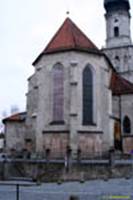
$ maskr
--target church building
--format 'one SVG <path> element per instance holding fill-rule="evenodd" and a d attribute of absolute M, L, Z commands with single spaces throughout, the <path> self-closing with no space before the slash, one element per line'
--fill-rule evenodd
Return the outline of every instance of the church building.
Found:
<path fill-rule="evenodd" d="M 70 18 L 66 18 L 64 22 L 48 44 L 33 63 L 34 73 L 28 80 L 27 109 L 25 113 L 18 113 L 3 120 L 5 127 L 5 148 L 8 153 L 12 149 L 19 151 L 23 149 L 34 152 L 41 152 L 45 154 L 49 153 L 53 157 L 64 157 L 69 149 L 74 157 L 79 151 L 82 156 L 92 155 L 101 155 L 112 149 L 126 153 L 130 153 L 133 148 L 133 57 L 133 47 L 130 30 L 130 4 L 129 0 L 104 0 L 106 27 L 106 47 L 100 50 L 80 29 Z"/>

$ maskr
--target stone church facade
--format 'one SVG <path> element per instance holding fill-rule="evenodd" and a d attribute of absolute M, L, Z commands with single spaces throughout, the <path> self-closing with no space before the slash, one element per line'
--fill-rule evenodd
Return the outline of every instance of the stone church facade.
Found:
<path fill-rule="evenodd" d="M 104 4 L 106 12 L 105 16 L 107 32 L 106 44 L 106 48 L 99 50 L 93 42 L 77 27 L 71 19 L 67 18 L 44 50 L 33 63 L 35 71 L 33 75 L 28 79 L 27 110 L 25 113 L 18 113 L 3 120 L 5 125 L 6 151 L 13 149 L 19 150 L 23 149 L 27 149 L 28 151 L 48 153 L 53 157 L 64 157 L 69 150 L 75 157 L 79 152 L 83 155 L 100 155 L 110 150 L 111 148 L 128 153 L 133 149 L 133 116 L 132 112 L 133 108 L 133 76 L 133 48 L 130 33 L 130 4 L 128 0 L 105 0 Z"/>

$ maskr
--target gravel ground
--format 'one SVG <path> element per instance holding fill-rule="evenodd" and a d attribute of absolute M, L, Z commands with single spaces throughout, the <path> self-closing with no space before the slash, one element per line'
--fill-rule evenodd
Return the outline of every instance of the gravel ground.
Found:
<path fill-rule="evenodd" d="M 128 200 L 132 199 L 133 200 L 133 179 L 110 179 L 109 181 L 105 181 L 101 180 L 90 181 L 83 183 L 74 182 L 68 183 L 64 183 L 59 185 L 50 183 L 48 184 L 43 183 L 42 185 L 38 186 L 30 186 L 26 187 L 22 186 L 20 188 L 20 196 L 19 200 L 68 200 L 70 195 L 78 195 L 80 200 L 112 200 L 116 199 L 119 200 L 124 199 Z M 16 187 L 14 186 L 6 186 L 0 185 L 0 200 L 15 200 L 16 198 Z"/>

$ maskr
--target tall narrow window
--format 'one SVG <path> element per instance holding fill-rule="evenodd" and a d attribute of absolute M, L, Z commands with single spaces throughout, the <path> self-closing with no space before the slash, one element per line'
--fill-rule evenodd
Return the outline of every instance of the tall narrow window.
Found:
<path fill-rule="evenodd" d="M 119 28 L 120 27 L 116 26 L 114 28 L 114 35 L 115 37 L 119 37 Z"/>
<path fill-rule="evenodd" d="M 130 134 L 131 132 L 131 122 L 128 116 L 125 116 L 123 120 L 123 132 L 126 134 Z"/>
<path fill-rule="evenodd" d="M 56 64 L 53 68 L 52 72 L 53 80 L 53 121 L 57 123 L 62 123 L 64 119 L 64 70 L 62 65 L 58 63 L 59 64 Z"/>
<path fill-rule="evenodd" d="M 119 71 L 120 69 L 120 60 L 119 56 L 115 56 L 115 62 L 116 70 Z"/>
<path fill-rule="evenodd" d="M 92 72 L 89 65 L 87 65 L 84 70 L 83 73 L 83 125 L 89 125 L 93 124 L 93 77 Z"/>

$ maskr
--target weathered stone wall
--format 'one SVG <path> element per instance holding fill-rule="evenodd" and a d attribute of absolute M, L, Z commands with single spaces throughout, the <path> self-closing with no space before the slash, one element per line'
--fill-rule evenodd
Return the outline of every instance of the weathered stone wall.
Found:
<path fill-rule="evenodd" d="M 46 133 L 53 130 L 61 132 L 68 131 L 70 132 L 70 144 L 71 148 L 76 150 L 78 147 L 78 132 L 83 131 L 89 131 L 94 133 L 101 132 L 103 133 L 102 140 L 102 149 L 107 150 L 113 145 L 113 141 L 112 128 L 113 127 L 112 122 L 109 116 L 112 112 L 112 101 L 111 92 L 109 88 L 111 73 L 111 69 L 109 65 L 106 61 L 104 57 L 99 55 L 80 52 L 65 52 L 56 54 L 46 55 L 42 57 L 35 67 L 36 71 L 36 80 L 38 88 L 37 102 L 38 102 L 36 117 L 35 133 L 36 139 L 36 151 L 42 151 L 44 146 L 43 133 L 44 132 Z M 51 124 L 52 120 L 52 100 L 53 96 L 52 89 L 52 67 L 57 63 L 61 63 L 64 68 L 64 118 L 65 124 L 59 125 L 55 125 Z M 93 84 L 94 90 L 93 97 L 94 107 L 93 105 L 94 115 L 94 125 L 88 126 L 82 126 L 82 104 L 83 106 L 82 97 L 82 76 L 84 68 L 88 64 L 92 65 L 93 79 Z M 35 98 L 31 96 L 29 103 L 31 107 L 35 107 L 33 102 Z M 28 113 L 28 118 L 32 125 L 31 117 L 34 113 Z M 89 133 L 88 135 L 88 145 L 89 143 Z M 32 112 L 32 108 L 30 109 Z M 90 138 L 91 141 L 91 135 Z"/>
<path fill-rule="evenodd" d="M 121 106 L 122 112 L 122 127 L 123 143 L 123 149 L 124 153 L 130 153 L 131 151 L 132 149 L 133 151 L 133 111 L 132 113 L 133 109 L 133 95 L 123 95 L 121 98 L 122 104 L 122 108 Z M 127 134 L 128 133 L 124 133 L 123 126 L 123 121 L 125 116 L 128 116 L 130 120 L 131 124 L 131 133 Z"/>
<path fill-rule="evenodd" d="M 118 46 L 114 48 L 115 47 L 111 48 L 103 49 L 104 52 L 108 57 L 115 68 L 118 73 L 119 71 L 119 74 L 129 81 L 133 82 L 133 45 L 128 45 L 130 46 Z M 115 58 L 118 57 L 119 61 Z"/>
<path fill-rule="evenodd" d="M 113 96 L 113 102 L 112 107 L 113 113 L 113 117 L 117 119 L 120 119 L 120 98 L 122 97 L 117 96 Z M 126 106 L 126 105 L 125 104 L 125 106 Z"/>
<path fill-rule="evenodd" d="M 113 99 L 113 116 L 118 119 L 120 119 L 121 123 L 121 131 L 122 137 L 123 143 L 122 141 L 123 147 L 124 154 L 125 153 L 130 153 L 130 152 L 133 148 L 132 141 L 133 143 L 133 117 L 132 113 L 133 107 L 133 95 L 129 94 L 125 95 L 123 95 L 120 97 L 114 96 Z M 131 132 L 130 134 L 124 133 L 123 125 L 123 121 L 125 116 L 128 116 L 130 120 L 131 124 Z"/>
<path fill-rule="evenodd" d="M 58 158 L 65 158 L 67 150 L 67 148 L 69 144 L 69 133 L 44 133 L 43 136 L 43 145 L 45 155 L 48 149 L 50 150 L 49 154 L 49 158 L 55 158 L 53 157 Z"/>
<path fill-rule="evenodd" d="M 123 120 L 125 116 L 128 116 L 130 118 L 131 124 L 131 134 L 133 134 L 133 130 L 132 132 L 133 128 L 133 111 L 132 113 L 133 109 L 133 95 L 124 95 L 121 97 L 122 105 L 121 107 L 122 111 L 121 109 L 122 117 L 122 122 L 123 124 Z M 123 126 L 122 129 L 122 133 L 124 134 L 123 130 Z"/>
<path fill-rule="evenodd" d="M 123 147 L 124 153 L 129 153 L 127 154 L 131 153 L 132 150 L 133 152 L 133 135 L 131 136 L 127 136 L 123 137 Z"/>
<path fill-rule="evenodd" d="M 15 177 L 23 178 L 25 177 L 30 178 L 34 181 L 51 182 L 55 182 L 60 183 L 64 181 L 80 181 L 82 182 L 93 179 L 102 179 L 107 180 L 110 178 L 130 178 L 132 175 L 132 166 L 130 165 L 117 165 L 113 167 L 109 167 L 111 166 L 107 164 L 80 164 L 76 163 L 70 166 L 69 170 L 64 169 L 64 163 L 59 163 L 51 164 L 53 163 L 41 164 L 24 164 L 18 163 L 7 166 L 5 166 L 6 171 L 5 172 L 6 178 Z M 3 166 L 0 166 L 0 178 L 3 178 Z"/>
<path fill-rule="evenodd" d="M 84 52 L 75 52 L 71 51 L 62 53 L 43 56 L 39 62 L 35 67 L 35 74 L 29 78 L 29 89 L 27 95 L 27 114 L 26 123 L 7 123 L 7 148 L 21 149 L 25 148 L 25 140 L 30 141 L 30 148 L 28 142 L 28 147 L 34 151 L 41 152 L 49 148 L 52 155 L 65 155 L 67 146 L 70 146 L 73 152 L 77 153 L 77 151 L 80 147 L 83 153 L 85 153 L 85 146 L 87 147 L 86 154 L 91 153 L 95 153 L 104 151 L 108 151 L 113 144 L 113 136 L 112 132 L 113 124 L 110 118 L 112 111 L 112 101 L 111 92 L 109 88 L 111 75 L 111 69 L 108 63 L 103 56 L 95 54 L 91 54 Z M 58 61 L 62 64 L 64 68 L 64 124 L 52 124 L 53 118 L 53 112 L 52 114 L 53 107 L 52 68 Z M 83 110 L 83 71 L 87 64 L 90 64 L 93 75 L 93 118 L 94 124 L 87 126 L 82 126 Z"/>
<path fill-rule="evenodd" d="M 34 151 L 35 151 L 36 145 L 35 147 L 36 143 L 35 141 L 36 139 L 36 121 L 38 105 L 38 94 L 39 96 L 38 90 L 37 75 L 35 72 L 34 75 L 33 75 L 28 79 L 29 83 L 28 85 L 27 102 L 27 108 L 26 106 L 27 111 L 26 126 L 26 133 L 25 138 L 33 140 L 32 141 L 32 143 Z"/>
<path fill-rule="evenodd" d="M 79 134 L 78 135 L 78 144 L 79 148 L 81 151 L 81 157 L 93 155 L 99 155 L 101 154 L 103 149 L 101 148 L 103 148 L 102 145 L 102 141 L 103 133 L 96 134 L 90 133 L 81 133 Z"/>
<path fill-rule="evenodd" d="M 5 138 L 6 144 L 6 151 L 9 152 L 10 152 L 11 149 L 16 149 L 18 151 L 22 150 L 25 146 L 25 135 L 26 129 L 25 122 L 12 122 L 14 123 L 10 122 L 6 122 Z"/>

